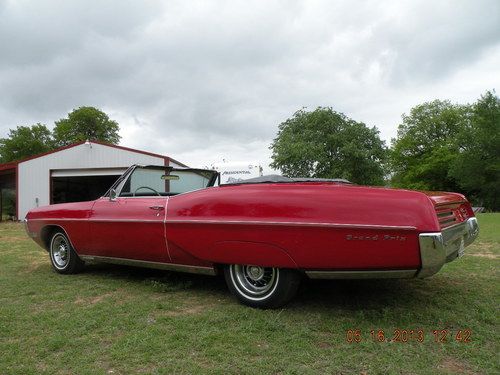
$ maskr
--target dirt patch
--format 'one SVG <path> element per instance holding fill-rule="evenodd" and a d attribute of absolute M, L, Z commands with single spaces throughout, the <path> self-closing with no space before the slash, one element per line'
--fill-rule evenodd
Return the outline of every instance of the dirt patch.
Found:
<path fill-rule="evenodd" d="M 199 315 L 203 313 L 211 310 L 216 304 L 212 302 L 201 299 L 193 298 L 189 298 L 184 300 L 184 304 L 176 307 L 174 310 L 157 310 L 155 316 L 158 317 L 164 316 L 173 317 L 189 315 Z"/>
<path fill-rule="evenodd" d="M 12 243 L 16 242 L 16 243 L 21 241 L 25 242 L 29 241 L 29 238 L 25 237 L 17 236 L 0 236 L 0 242 L 7 243 Z"/>
<path fill-rule="evenodd" d="M 267 342 L 260 341 L 256 343 L 257 348 L 261 349 L 265 349 L 265 350 L 269 349 L 270 346 L 269 345 Z"/>
<path fill-rule="evenodd" d="M 315 345 L 319 348 L 324 349 L 328 349 L 333 347 L 334 339 L 334 338 L 331 332 L 318 332 L 318 340 Z"/>
<path fill-rule="evenodd" d="M 60 311 L 65 304 L 65 302 L 61 301 L 54 301 L 53 300 L 49 301 L 33 302 L 30 306 L 30 311 L 34 314 L 44 314 L 48 311 Z M 32 292 L 31 292 L 27 294 L 28 296 L 32 295 L 34 296 L 38 293 Z"/>
<path fill-rule="evenodd" d="M 101 295 L 89 297 L 78 297 L 74 302 L 75 304 L 80 305 L 94 305 L 104 300 L 117 294 L 115 290 L 114 292 L 108 292 Z"/>
<path fill-rule="evenodd" d="M 470 368 L 467 364 L 454 358 L 449 357 L 444 359 L 438 367 L 438 368 L 442 369 L 446 372 L 452 374 L 461 374 L 474 375 L 479 374 L 470 369 Z"/>
<path fill-rule="evenodd" d="M 488 242 L 479 242 L 471 245 L 470 248 L 471 251 L 466 251 L 466 253 L 471 254 L 475 253 L 476 252 L 490 252 L 498 246 L 496 243 Z"/>
<path fill-rule="evenodd" d="M 113 367 L 110 361 L 106 359 L 105 359 L 97 361 L 97 364 L 104 372 L 106 374 L 120 375 L 123 374 L 119 371 L 113 368 Z"/>
<path fill-rule="evenodd" d="M 207 306 L 201 305 L 202 304 L 198 305 L 190 306 L 185 306 L 181 308 L 174 310 L 170 311 L 166 311 L 161 315 L 173 317 L 179 316 L 190 315 L 197 315 L 202 313 L 207 310 Z"/>
<path fill-rule="evenodd" d="M 469 254 L 469 255 L 477 257 L 481 257 L 491 259 L 496 259 L 500 258 L 500 256 L 493 253 L 473 253 Z"/>
<path fill-rule="evenodd" d="M 36 362 L 36 368 L 39 373 L 46 372 L 47 372 L 48 368 L 47 364 L 46 364 L 42 362 L 38 362 L 37 364 Z"/>
<path fill-rule="evenodd" d="M 473 245 L 471 248 L 472 251 L 466 251 L 466 255 L 485 258 L 490 259 L 498 259 L 500 256 L 497 249 L 498 245 L 493 243 L 487 242 L 481 242 Z"/>
<path fill-rule="evenodd" d="M 31 273 L 39 269 L 40 267 L 48 265 L 47 261 L 44 259 L 39 259 L 35 260 L 32 260 L 28 263 L 26 267 L 22 272 L 25 273 Z"/>
<path fill-rule="evenodd" d="M 323 349 L 327 349 L 332 348 L 332 344 L 329 342 L 319 342 L 317 345 L 317 347 Z"/>

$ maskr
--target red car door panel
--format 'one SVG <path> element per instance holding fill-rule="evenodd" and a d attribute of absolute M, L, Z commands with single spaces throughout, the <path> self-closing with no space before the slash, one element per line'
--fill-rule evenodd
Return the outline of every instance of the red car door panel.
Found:
<path fill-rule="evenodd" d="M 138 197 L 134 198 L 118 198 L 114 200 L 103 198 L 96 201 L 94 205 L 89 219 L 91 240 L 90 254 L 109 257 L 132 259 L 157 262 L 170 262 L 165 237 L 165 211 L 168 197 L 149 197 L 143 198 Z"/>

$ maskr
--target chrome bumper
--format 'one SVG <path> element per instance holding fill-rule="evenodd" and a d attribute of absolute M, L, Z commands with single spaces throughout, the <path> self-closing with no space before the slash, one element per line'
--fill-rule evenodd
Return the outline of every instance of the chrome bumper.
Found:
<path fill-rule="evenodd" d="M 419 272 L 416 277 L 423 278 L 431 276 L 439 271 L 444 264 L 453 260 L 462 255 L 465 247 L 472 243 L 478 235 L 479 229 L 477 219 L 473 217 L 464 222 L 445 229 L 441 232 L 429 233 L 423 233 L 419 235 L 421 262 L 422 266 Z"/>

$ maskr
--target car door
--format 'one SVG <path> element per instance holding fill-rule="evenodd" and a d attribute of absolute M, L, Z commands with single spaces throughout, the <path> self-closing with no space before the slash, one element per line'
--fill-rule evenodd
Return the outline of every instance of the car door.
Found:
<path fill-rule="evenodd" d="M 89 220 L 90 224 L 91 248 L 92 255 L 155 262 L 169 262 L 170 260 L 165 239 L 165 214 L 168 197 L 119 197 L 112 200 L 105 197 L 95 201 Z"/>

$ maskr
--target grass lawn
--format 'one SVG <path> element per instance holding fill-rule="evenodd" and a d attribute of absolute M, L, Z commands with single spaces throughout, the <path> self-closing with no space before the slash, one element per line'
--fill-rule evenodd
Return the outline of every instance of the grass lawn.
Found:
<path fill-rule="evenodd" d="M 465 257 L 447 265 L 434 277 L 423 280 L 337 281 L 306 281 L 296 299 L 282 310 L 262 311 L 239 305 L 228 292 L 222 278 L 180 274 L 108 265 L 90 265 L 82 274 L 63 276 L 52 271 L 47 254 L 26 236 L 20 224 L 0 223 L 0 374 L 77 374 L 257 373 L 428 374 L 491 374 L 500 372 L 498 307 L 500 287 L 498 272 L 500 249 L 500 214 L 481 214 L 479 218 L 481 232 L 478 242 L 467 248 Z M 424 342 L 417 342 L 416 335 L 408 342 L 377 342 L 377 331 L 384 330 L 384 337 L 391 339 L 396 329 L 423 330 Z M 361 341 L 349 343 L 346 339 L 348 330 L 359 330 Z M 435 342 L 434 330 L 446 330 L 446 342 Z"/>

